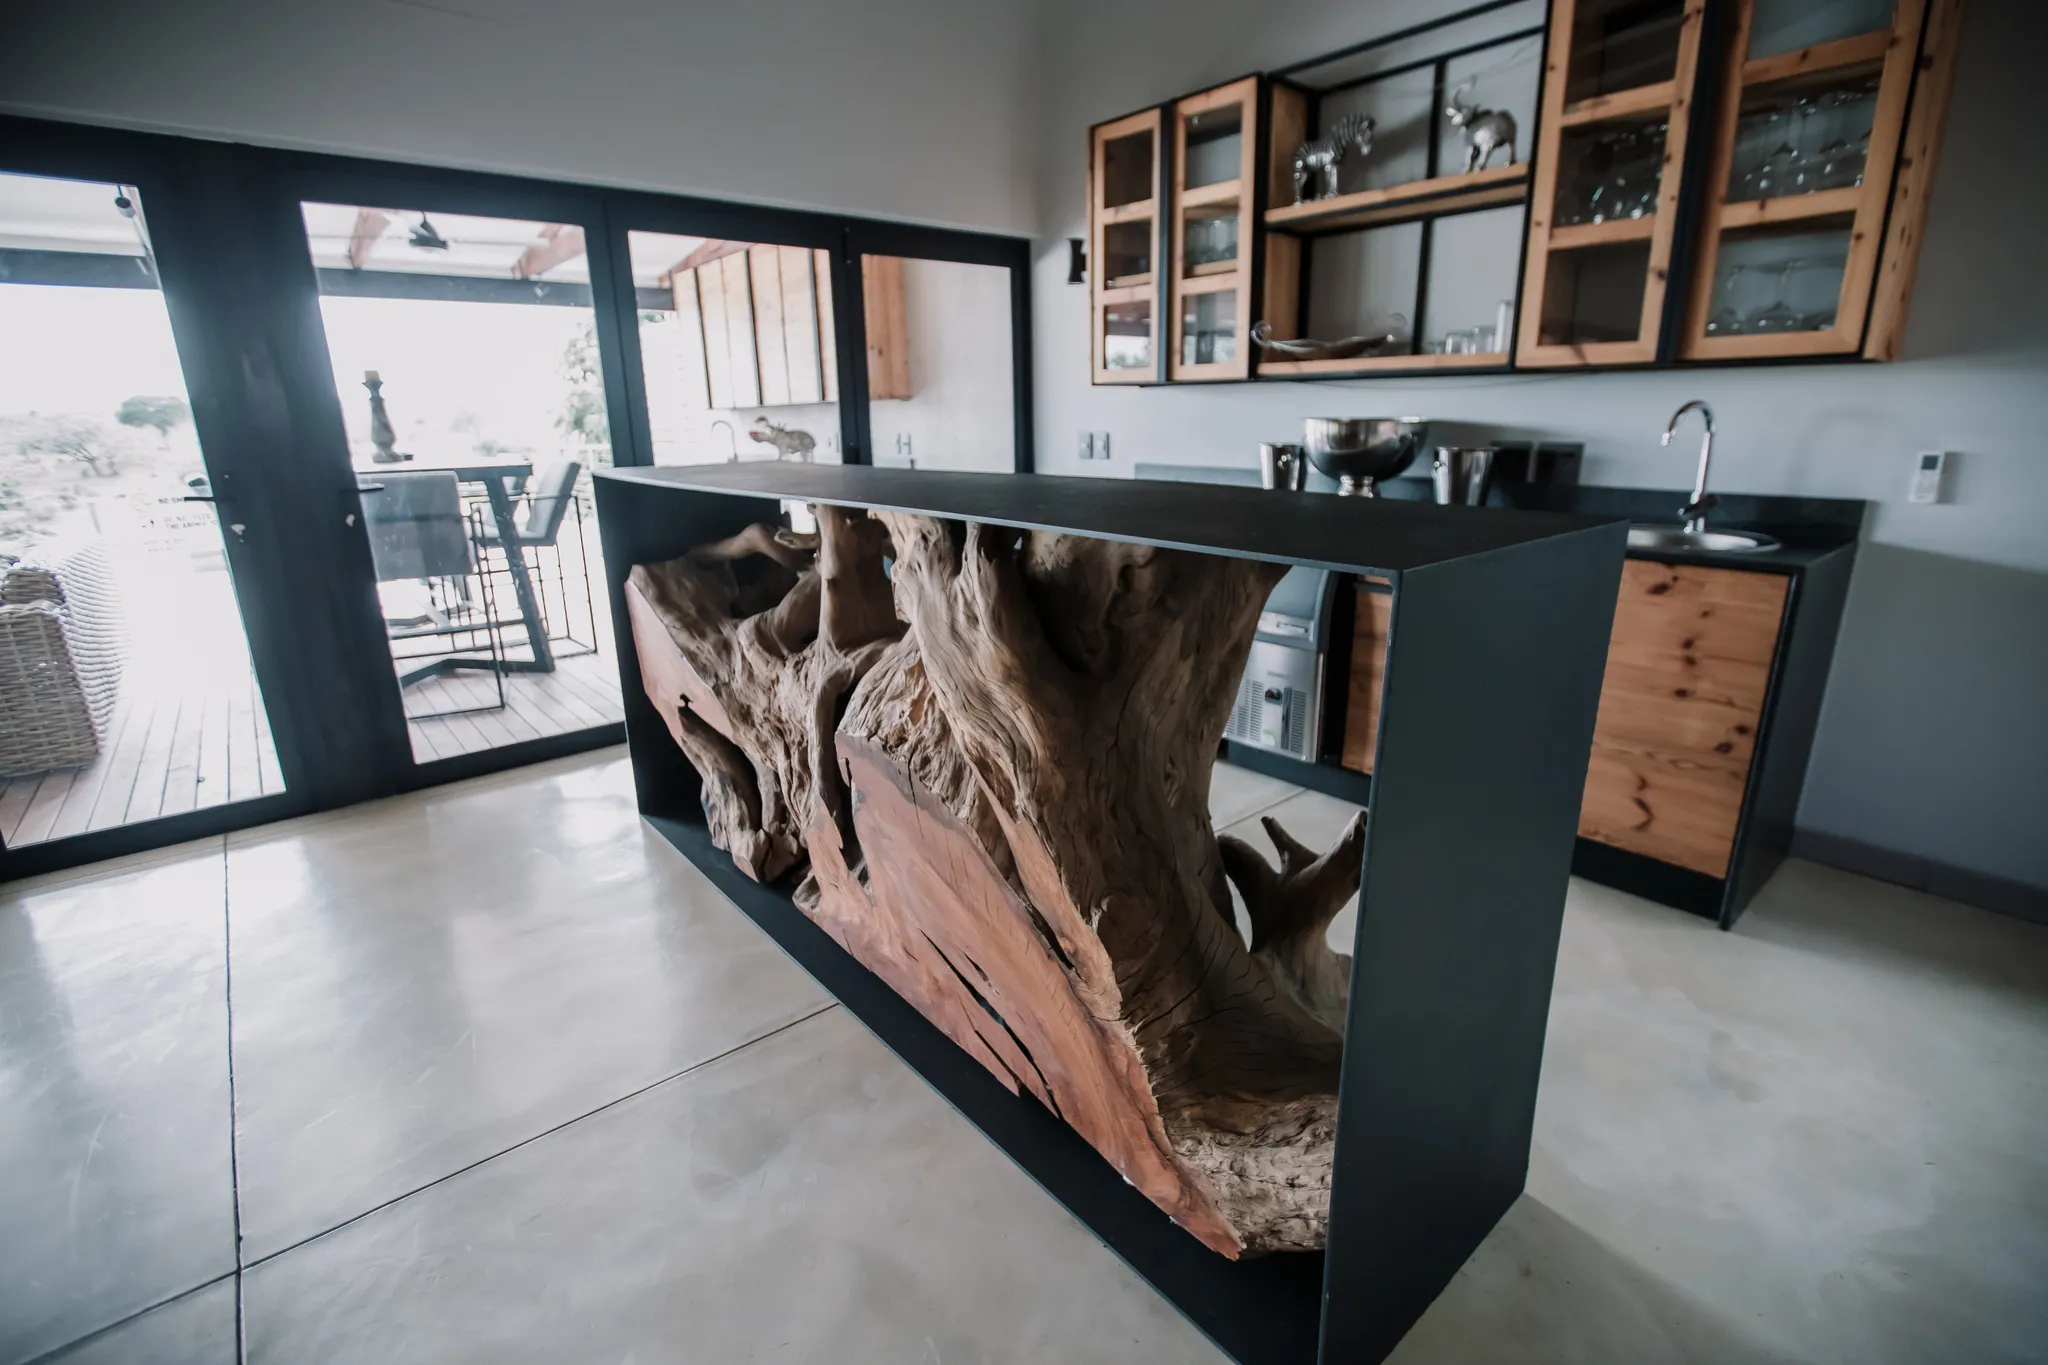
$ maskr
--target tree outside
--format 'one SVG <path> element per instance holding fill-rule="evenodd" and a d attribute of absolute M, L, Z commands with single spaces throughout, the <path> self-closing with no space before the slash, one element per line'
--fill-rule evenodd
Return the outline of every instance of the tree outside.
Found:
<path fill-rule="evenodd" d="M 115 414 L 116 420 L 123 425 L 135 428 L 149 428 L 157 431 L 161 443 L 168 445 L 170 431 L 190 420 L 190 409 L 183 399 L 170 396 L 138 396 L 129 397 L 120 405 Z"/>

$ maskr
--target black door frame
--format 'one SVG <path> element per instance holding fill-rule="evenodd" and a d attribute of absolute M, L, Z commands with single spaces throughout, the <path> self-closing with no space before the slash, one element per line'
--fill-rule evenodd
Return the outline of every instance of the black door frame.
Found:
<path fill-rule="evenodd" d="M 356 492 L 299 204 L 303 201 L 377 204 L 582 225 L 615 464 L 653 463 L 627 232 L 640 230 L 824 248 L 832 254 L 843 458 L 848 464 L 871 461 L 860 255 L 882 254 L 999 266 L 1010 270 L 1016 470 L 1033 469 L 1029 243 L 1026 239 L 535 178 L 281 149 L 0 115 L 0 171 L 135 186 L 141 196 L 205 461 L 217 496 L 232 501 L 247 534 L 222 533 L 287 792 L 0 852 L 0 883 L 621 742 L 619 724 L 419 764 L 412 760 L 398 687 L 389 670 L 366 533 L 356 512 Z"/>

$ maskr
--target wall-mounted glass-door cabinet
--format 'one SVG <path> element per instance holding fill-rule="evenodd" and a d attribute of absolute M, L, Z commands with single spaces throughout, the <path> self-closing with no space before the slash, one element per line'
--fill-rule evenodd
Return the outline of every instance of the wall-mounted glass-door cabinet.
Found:
<path fill-rule="evenodd" d="M 1089 273 L 1093 380 L 1100 384 L 1158 382 L 1163 376 L 1164 353 L 1159 326 L 1162 177 L 1161 134 L 1162 110 L 1150 109 L 1097 126 L 1091 132 Z"/>
<path fill-rule="evenodd" d="M 1897 356 L 1953 77 L 1962 0 L 1492 0 L 1094 127 L 1091 138 L 1090 277 L 1093 378 L 1098 383 L 1273 379 Z"/>
<path fill-rule="evenodd" d="M 1683 355 L 1691 360 L 1755 359 L 1854 354 L 1863 349 L 1900 155 L 1927 0 L 1737 0 L 1732 47 L 1703 195 L 1697 267 L 1693 274 Z"/>

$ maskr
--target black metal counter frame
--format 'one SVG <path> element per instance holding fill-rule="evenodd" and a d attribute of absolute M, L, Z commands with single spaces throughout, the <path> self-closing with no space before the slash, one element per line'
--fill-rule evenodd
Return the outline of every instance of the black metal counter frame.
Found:
<path fill-rule="evenodd" d="M 1201 485 L 843 467 L 753 464 L 607 471 L 597 477 L 597 497 L 639 809 L 647 820 L 904 1060 L 1228 1353 L 1241 1362 L 1356 1362 L 1382 1359 L 1431 1303 L 1522 1191 L 1574 834 L 1624 552 L 1624 525 L 1580 517 L 1273 493 Z M 627 572 L 780 515 L 782 499 L 905 511 L 1385 576 L 1395 591 L 1341 1081 L 1327 1250 L 1233 1262 L 1205 1248 L 1130 1186 L 1069 1127 L 1030 1097 L 1016 1097 L 793 906 L 788 885 L 757 886 L 711 845 L 699 804 L 699 780 L 643 691 L 623 593 Z"/>

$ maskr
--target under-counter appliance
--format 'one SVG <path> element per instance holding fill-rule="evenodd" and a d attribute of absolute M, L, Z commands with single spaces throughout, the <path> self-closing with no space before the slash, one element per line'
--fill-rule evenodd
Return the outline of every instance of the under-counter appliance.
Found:
<path fill-rule="evenodd" d="M 1321 745 L 1328 642 L 1338 577 L 1327 570 L 1294 567 L 1285 574 L 1262 610 L 1244 675 L 1225 728 L 1225 738 L 1310 762 L 1317 761 Z"/>
<path fill-rule="evenodd" d="M 1225 727 L 1224 738 L 1314 763 L 1321 752 L 1328 668 L 1339 577 L 1324 569 L 1290 568 L 1270 594 L 1260 617 L 1243 678 Z M 1204 482 L 1261 487 L 1259 470 L 1138 463 L 1133 477 L 1184 482 Z"/>

